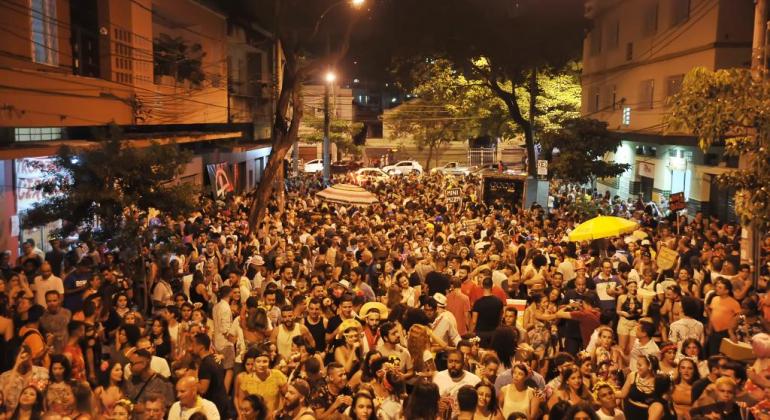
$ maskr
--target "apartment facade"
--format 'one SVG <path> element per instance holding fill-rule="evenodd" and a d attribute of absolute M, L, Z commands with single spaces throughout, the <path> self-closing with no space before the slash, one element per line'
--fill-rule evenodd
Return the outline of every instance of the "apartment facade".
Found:
<path fill-rule="evenodd" d="M 75 147 L 91 147 L 98 141 L 93 130 L 115 123 L 122 128 L 127 142 L 133 147 L 143 147 L 152 141 L 177 143 L 194 151 L 196 155 L 180 177 L 180 182 L 190 182 L 207 189 L 207 166 L 225 164 L 238 191 L 256 187 L 269 154 L 269 131 L 273 102 L 272 90 L 263 85 L 274 86 L 276 46 L 269 36 L 243 22 L 235 22 L 215 7 L 200 0 L 0 0 L 0 175 L 4 188 L 0 192 L 0 250 L 18 251 L 18 241 L 31 237 L 44 246 L 51 226 L 25 231 L 19 229 L 19 215 L 35 202 L 45 198 L 33 189 L 44 174 L 35 169 L 35 162 L 45 162 L 63 143 Z M 261 54 L 260 59 L 235 71 L 230 56 L 241 57 L 247 53 Z M 255 77 L 259 79 L 259 90 L 238 87 Z"/>
<path fill-rule="evenodd" d="M 672 193 L 684 192 L 690 212 L 700 211 L 734 221 L 732 192 L 718 187 L 715 176 L 737 166 L 737 159 L 724 158 L 721 147 L 714 147 L 704 152 L 697 145 L 697 140 L 688 133 L 674 132 L 665 125 L 665 117 L 670 111 L 667 99 L 680 90 L 684 76 L 694 67 L 704 67 L 712 70 L 749 66 L 753 23 L 753 2 L 749 0 L 592 0 L 586 2 L 586 12 L 592 23 L 592 29 L 584 41 L 582 85 L 582 116 L 607 121 L 610 130 L 621 139 L 621 147 L 608 159 L 631 165 L 629 170 L 617 178 L 600 180 L 598 188 L 626 198 L 640 196 L 645 200 L 664 201 Z"/>

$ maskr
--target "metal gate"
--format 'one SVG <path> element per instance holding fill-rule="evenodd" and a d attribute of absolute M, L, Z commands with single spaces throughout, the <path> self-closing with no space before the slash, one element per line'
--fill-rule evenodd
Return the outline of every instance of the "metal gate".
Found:
<path fill-rule="evenodd" d="M 493 164 L 497 162 L 497 148 L 470 148 L 468 151 L 468 160 L 467 162 L 468 166 L 479 166 L 484 165 Z"/>

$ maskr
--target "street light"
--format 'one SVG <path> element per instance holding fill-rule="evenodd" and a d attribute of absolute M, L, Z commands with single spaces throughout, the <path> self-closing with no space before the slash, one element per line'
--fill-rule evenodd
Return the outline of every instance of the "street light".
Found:
<path fill-rule="evenodd" d="M 329 186 L 331 173 L 330 166 L 331 161 L 330 150 L 330 117 L 329 100 L 330 86 L 336 81 L 336 76 L 332 71 L 328 71 L 325 76 L 324 93 L 324 118 L 322 155 L 323 165 L 323 182 L 324 186 Z"/>
<path fill-rule="evenodd" d="M 361 7 L 365 2 L 365 0 L 352 0 L 352 5 L 355 7 Z"/>

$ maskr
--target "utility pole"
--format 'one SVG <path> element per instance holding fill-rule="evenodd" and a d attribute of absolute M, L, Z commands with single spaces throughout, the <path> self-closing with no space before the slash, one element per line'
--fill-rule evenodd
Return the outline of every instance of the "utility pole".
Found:
<path fill-rule="evenodd" d="M 324 85 L 324 114 L 323 137 L 322 155 L 323 167 L 323 186 L 330 186 L 330 176 L 331 172 L 330 167 L 331 160 L 330 151 L 330 121 L 329 86 L 332 82 L 331 72 L 326 78 Z"/>
<path fill-rule="evenodd" d="M 766 48 L 768 28 L 767 13 L 767 0 L 755 0 L 755 11 L 754 18 L 751 68 L 752 76 L 755 81 L 761 81 L 765 78 L 766 70 Z M 752 225 L 745 226 L 746 232 L 743 234 L 741 252 L 743 259 L 750 260 L 752 265 L 753 280 L 755 291 L 757 286 L 760 272 L 760 232 Z M 756 156 L 749 154 L 739 157 L 739 167 L 743 169 L 751 165 L 757 165 Z M 755 130 L 753 134 L 756 138 L 759 134 Z"/>

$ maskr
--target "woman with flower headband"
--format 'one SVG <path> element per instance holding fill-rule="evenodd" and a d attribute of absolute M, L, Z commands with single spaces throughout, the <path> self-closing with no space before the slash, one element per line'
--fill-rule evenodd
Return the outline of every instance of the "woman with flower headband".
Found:
<path fill-rule="evenodd" d="M 126 399 L 121 399 L 115 403 L 114 411 L 112 416 L 108 417 L 111 420 L 128 420 L 131 418 L 133 409 L 133 403 Z"/>
<path fill-rule="evenodd" d="M 113 415 L 116 403 L 125 397 L 122 389 L 124 378 L 124 367 L 119 361 L 111 360 L 109 361 L 103 361 L 99 367 L 100 371 L 99 381 L 100 385 L 94 390 L 94 394 L 97 405 L 97 412 L 102 415 L 109 417 Z"/>
<path fill-rule="evenodd" d="M 687 338 L 681 344 L 681 352 L 678 356 L 680 359 L 684 357 L 688 358 L 694 361 L 697 365 L 699 376 L 704 377 L 709 375 L 708 361 L 703 358 L 703 348 L 701 342 L 694 338 Z"/>
<path fill-rule="evenodd" d="M 631 372 L 627 378 L 621 391 L 617 393 L 617 399 L 624 399 L 624 411 L 628 420 L 646 420 L 648 415 L 650 400 L 654 395 L 654 388 L 655 376 L 658 370 L 658 359 L 654 356 L 648 355 L 644 355 L 639 358 L 637 365 L 637 371 Z"/>
<path fill-rule="evenodd" d="M 696 362 L 688 358 L 682 358 L 679 361 L 674 379 L 674 386 L 671 398 L 676 412 L 680 419 L 689 417 L 689 411 L 693 404 L 692 397 L 692 386 L 700 377 Z"/>
<path fill-rule="evenodd" d="M 672 343 L 663 343 L 660 347 L 660 353 L 659 361 L 660 359 L 660 364 L 659 368 L 661 373 L 667 374 L 672 377 L 676 375 L 678 369 L 678 365 L 676 360 L 677 348 L 676 344 Z"/>

